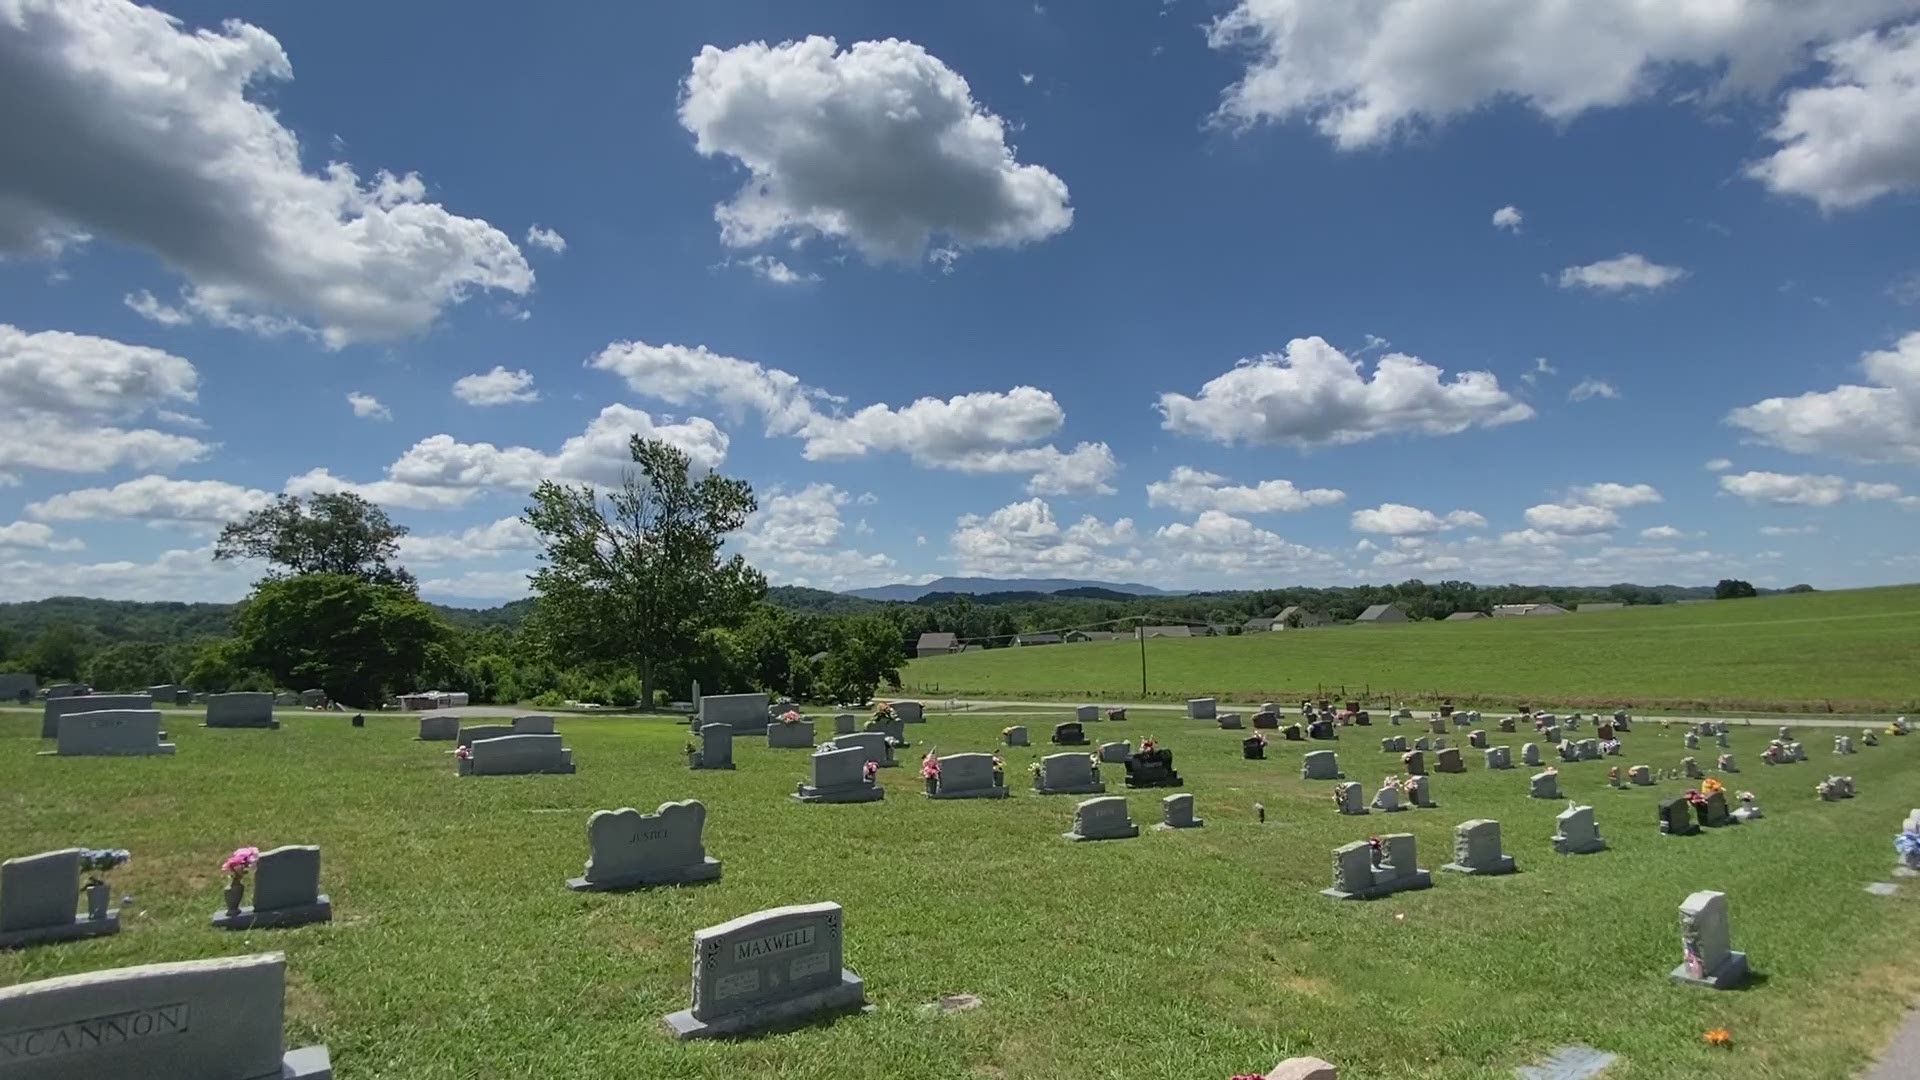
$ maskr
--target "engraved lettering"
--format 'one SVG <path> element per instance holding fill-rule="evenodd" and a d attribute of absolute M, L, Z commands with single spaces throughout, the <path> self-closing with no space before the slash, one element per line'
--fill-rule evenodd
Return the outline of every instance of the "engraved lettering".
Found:
<path fill-rule="evenodd" d="M 807 926 L 735 944 L 734 961 L 739 962 L 756 959 L 779 952 L 812 944 L 816 935 L 816 927 Z"/>
<path fill-rule="evenodd" d="M 186 1032 L 189 1027 L 188 1005 L 175 1003 L 22 1031 L 0 1033 L 0 1062 L 42 1060 L 158 1036 Z"/>

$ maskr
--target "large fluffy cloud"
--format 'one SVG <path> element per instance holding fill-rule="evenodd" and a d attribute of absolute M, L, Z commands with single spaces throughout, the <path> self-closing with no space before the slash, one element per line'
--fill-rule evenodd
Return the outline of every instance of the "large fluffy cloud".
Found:
<path fill-rule="evenodd" d="M 658 422 L 645 411 L 618 404 L 606 406 L 581 435 L 567 439 L 555 454 L 528 447 L 463 442 L 443 433 L 418 441 L 389 466 L 382 480 L 353 483 L 321 467 L 287 481 L 286 491 L 296 494 L 347 490 L 389 507 L 443 509 L 462 505 L 483 491 L 529 492 L 543 479 L 609 485 L 618 483 L 623 473 L 633 467 L 628 445 L 632 436 L 665 440 L 687 453 L 695 469 L 714 470 L 724 459 L 729 442 L 727 435 L 708 420 L 696 416 L 677 423 Z"/>
<path fill-rule="evenodd" d="M 1828 507 L 1847 500 L 1871 502 L 1893 502 L 1906 508 L 1920 508 L 1920 496 L 1906 496 L 1895 484 L 1851 481 L 1832 475 L 1788 474 L 1760 471 L 1720 476 L 1722 490 L 1751 502 L 1785 506 Z"/>
<path fill-rule="evenodd" d="M 179 309 L 153 304 L 151 310 L 268 332 L 289 328 L 289 314 L 315 327 L 329 344 L 396 338 L 422 330 L 472 291 L 491 288 L 522 295 L 532 287 L 533 274 L 513 241 L 485 221 L 455 215 L 428 198 L 420 177 L 380 172 L 367 182 L 342 162 L 311 173 L 302 165 L 299 141 L 255 95 L 268 84 L 292 79 L 292 64 L 278 41 L 264 30 L 237 20 L 191 33 L 169 15 L 122 0 L 0 0 L 0 146 L 0 251 L 46 250 L 47 238 L 89 231 L 152 252 L 188 279 Z"/>
<path fill-rule="evenodd" d="M 1412 356 L 1394 352 L 1380 358 L 1370 379 L 1360 364 L 1317 336 L 1290 341 L 1285 352 L 1246 361 L 1204 384 L 1196 397 L 1164 392 L 1159 401 L 1166 429 L 1223 443 L 1314 445 L 1349 444 L 1392 433 L 1453 434 L 1474 426 L 1490 427 L 1531 418 L 1535 411 L 1500 387 L 1497 377 L 1486 371 L 1466 371 L 1445 380 L 1441 369 Z"/>
<path fill-rule="evenodd" d="M 1658 504 L 1664 501 L 1660 492 L 1650 484 L 1623 484 L 1612 482 L 1603 482 L 1575 487 L 1569 495 L 1573 502 L 1613 509 L 1624 509 L 1642 505 Z"/>
<path fill-rule="evenodd" d="M 497 365 L 488 372 L 465 375 L 455 381 L 452 388 L 453 395 L 464 403 L 478 407 L 487 407 L 538 401 L 540 396 L 534 385 L 534 376 L 526 369 L 510 370 L 501 365 Z"/>
<path fill-rule="evenodd" d="M 1920 188 L 1920 23 L 1877 34 L 1869 33 L 1828 47 L 1820 53 L 1828 68 L 1825 84 L 1790 91 L 1781 117 L 1769 134 L 1782 148 L 1749 168 L 1748 172 L 1776 192 L 1807 197 L 1827 210 L 1855 206 L 1893 192 Z"/>
<path fill-rule="evenodd" d="M 715 207 L 725 243 L 751 247 L 791 233 L 843 239 L 871 259 L 918 260 L 935 236 L 960 247 L 1006 247 L 1046 238 L 1070 227 L 1067 185 L 1043 167 L 1016 162 L 1003 121 L 974 100 L 966 80 L 916 43 L 894 40 L 858 42 L 843 53 L 832 38 L 816 37 L 774 45 L 756 41 L 725 50 L 708 46 L 696 57 L 682 90 L 678 116 L 702 155 L 734 158 L 749 175 L 736 197 Z"/>
<path fill-rule="evenodd" d="M 17 521 L 0 526 L 0 549 L 25 549 L 51 551 L 72 551 L 84 548 L 84 543 L 77 539 L 58 537 L 50 526 L 37 522 Z"/>
<path fill-rule="evenodd" d="M 1264 480 L 1253 486 L 1229 485 L 1224 476 L 1185 466 L 1174 467 L 1166 481 L 1156 481 L 1147 486 L 1149 506 L 1164 506 L 1187 512 L 1215 509 L 1231 513 L 1264 513 L 1298 511 L 1314 507 L 1334 505 L 1345 500 L 1345 493 L 1339 490 L 1321 488 L 1301 489 L 1285 479 Z"/>
<path fill-rule="evenodd" d="M 745 557 L 776 582 L 839 589 L 879 584 L 898 577 L 893 558 L 883 554 L 865 552 L 845 547 L 840 540 L 845 527 L 839 512 L 852 500 L 846 492 L 831 484 L 815 483 L 794 492 L 776 488 L 762 496 L 759 508 L 750 518 L 737 540 Z"/>
<path fill-rule="evenodd" d="M 259 569 L 241 562 L 213 562 L 209 548 L 195 550 L 175 549 L 162 552 L 149 561 L 115 560 L 96 562 L 55 562 L 25 558 L 0 561 L 0 599 L 27 600 L 79 595 L 106 599 L 229 602 L 244 597 Z"/>
<path fill-rule="evenodd" d="M 1072 451 L 1034 444 L 1059 430 L 1066 413 L 1050 393 L 1030 386 L 916 400 L 904 406 L 871 404 L 846 413 L 841 407 L 847 399 L 807 385 L 789 372 L 695 347 L 624 341 L 612 343 L 587 361 L 588 366 L 620 376 L 634 391 L 677 405 L 712 404 L 738 415 L 759 415 L 768 435 L 803 439 L 803 455 L 810 460 L 846 459 L 887 452 L 904 453 L 921 465 L 971 473 L 1028 473 L 1030 493 L 1038 495 L 1109 493 L 1119 465 L 1105 443 L 1079 443 Z"/>
<path fill-rule="evenodd" d="M 959 518 L 949 541 L 962 572 L 999 575 L 1100 577 L 1113 579 L 1152 571 L 1158 564 L 1133 550 L 1117 550 L 1136 539 L 1135 525 L 1129 518 L 1108 522 L 1086 515 L 1076 524 L 1063 528 L 1054 517 L 1051 506 L 1044 499 L 1034 498 L 1002 507 L 985 516 L 969 514 Z"/>
<path fill-rule="evenodd" d="M 430 564 L 497 557 L 504 554 L 539 550 L 538 534 L 519 517 L 508 517 L 465 529 L 458 533 L 412 533 L 398 540 L 398 557 L 405 564 Z"/>
<path fill-rule="evenodd" d="M 126 421 L 168 405 L 190 405 L 197 400 L 198 375 L 191 362 L 160 350 L 97 337 L 56 331 L 30 332 L 0 323 L 0 470 L 23 468 L 70 472 L 96 472 L 115 467 L 166 468 L 204 456 L 211 447 L 195 438 L 154 430 L 122 427 Z"/>
<path fill-rule="evenodd" d="M 1619 517 L 1613 510 L 1603 506 L 1585 505 L 1542 504 L 1530 507 L 1523 514 L 1529 526 L 1544 533 L 1562 536 L 1579 536 L 1605 532 L 1619 525 Z"/>
<path fill-rule="evenodd" d="M 1683 0 L 1579 3 L 1554 0 L 1366 0 L 1332 3 L 1320 0 L 1243 0 L 1209 27 L 1210 44 L 1247 55 L 1246 73 L 1224 94 L 1217 116 L 1237 126 L 1306 116 L 1335 144 L 1349 149 L 1378 144 L 1413 124 L 1444 121 L 1501 101 L 1515 101 L 1554 121 L 1672 93 L 1677 75 L 1715 80 L 1720 90 L 1762 90 L 1802 64 L 1808 47 L 1860 32 L 1913 8 L 1910 0 Z"/>
<path fill-rule="evenodd" d="M 1415 536 L 1462 528 L 1484 528 L 1487 523 L 1483 516 L 1473 511 L 1456 510 L 1443 515 L 1425 509 L 1397 503 L 1384 503 L 1378 507 L 1353 512 L 1350 519 L 1351 528 L 1360 532 L 1398 536 Z"/>
<path fill-rule="evenodd" d="M 1154 535 L 1158 545 L 1172 563 L 1192 570 L 1227 575 L 1257 572 L 1299 579 L 1306 577 L 1326 577 L 1339 569 L 1339 561 L 1327 554 L 1287 540 L 1244 519 L 1218 510 L 1205 510 L 1191 524 L 1176 522 L 1158 529 Z"/>
<path fill-rule="evenodd" d="M 206 480 L 196 481 L 178 480 L 156 475 L 148 475 L 105 488 L 80 489 L 57 494 L 28 505 L 27 514 L 43 520 L 137 520 L 183 522 L 210 525 L 224 524 L 267 506 L 273 499 L 268 492 L 222 481 Z"/>
<path fill-rule="evenodd" d="M 1867 353 L 1860 366 L 1873 386 L 1846 384 L 1829 391 L 1768 399 L 1730 412 L 1728 422 L 1750 432 L 1762 442 L 1796 453 L 1824 455 L 1866 462 L 1920 464 L 1920 332 L 1906 334 L 1892 349 Z"/>

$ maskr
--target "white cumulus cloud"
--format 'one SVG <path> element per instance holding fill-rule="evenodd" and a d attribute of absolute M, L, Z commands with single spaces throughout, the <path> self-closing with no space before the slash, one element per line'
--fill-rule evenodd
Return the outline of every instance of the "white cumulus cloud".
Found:
<path fill-rule="evenodd" d="M 1844 501 L 1893 502 L 1906 508 L 1920 508 L 1920 496 L 1906 496 L 1898 486 L 1890 483 L 1859 482 L 1828 474 L 1785 474 L 1762 471 L 1722 476 L 1719 483 L 1724 491 L 1751 502 L 1787 506 L 1829 507 Z"/>
<path fill-rule="evenodd" d="M 911 261 L 920 259 L 935 236 L 961 247 L 1012 247 L 1067 230 L 1073 218 L 1065 182 L 1041 166 L 1018 163 L 1003 121 L 975 100 L 966 80 L 916 43 L 894 39 L 859 42 L 843 52 L 832 38 L 813 36 L 801 41 L 702 49 L 682 87 L 678 116 L 702 155 L 735 159 L 748 176 L 738 194 L 714 210 L 725 244 L 752 247 L 788 234 L 842 239 L 870 259 Z"/>
<path fill-rule="evenodd" d="M 466 375 L 455 381 L 452 388 L 453 395 L 466 404 L 478 407 L 497 406 L 538 401 L 540 396 L 534 385 L 534 376 L 526 369 L 510 370 L 501 365 L 497 365 L 488 372 Z"/>
<path fill-rule="evenodd" d="M 1484 528 L 1487 523 L 1483 516 L 1473 511 L 1456 510 L 1443 515 L 1425 509 L 1397 503 L 1384 503 L 1377 507 L 1353 511 L 1349 523 L 1354 531 L 1400 537 L 1429 534 L 1460 528 Z"/>
<path fill-rule="evenodd" d="M 1644 483 L 1630 485 L 1611 482 L 1604 482 L 1575 487 L 1570 493 L 1570 502 L 1614 509 L 1624 509 L 1642 505 L 1658 504 L 1664 501 L 1660 492 L 1652 486 Z"/>
<path fill-rule="evenodd" d="M 1391 353 L 1380 358 L 1370 379 L 1360 363 L 1318 337 L 1291 340 L 1283 354 L 1268 354 L 1245 362 L 1205 383 L 1195 397 L 1165 392 L 1158 399 L 1165 429 L 1226 444 L 1348 445 L 1390 433 L 1453 434 L 1475 426 L 1492 427 L 1531 418 L 1535 410 L 1502 389 L 1493 373 L 1467 370 L 1445 380 L 1441 369 L 1407 354 Z"/>
<path fill-rule="evenodd" d="M 1747 170 L 1775 192 L 1806 197 L 1828 210 L 1857 206 L 1895 192 L 1920 189 L 1920 23 L 1867 34 L 1825 47 L 1819 57 L 1828 67 L 1823 84 L 1789 91 L 1780 120 L 1768 134 L 1781 148 Z"/>
<path fill-rule="evenodd" d="M 1658 264 L 1637 253 L 1626 254 L 1584 265 L 1569 267 L 1561 271 L 1558 281 L 1562 289 L 1580 288 L 1598 292 L 1621 293 L 1631 290 L 1656 290 L 1682 279 L 1687 273 L 1681 268 Z"/>
<path fill-rule="evenodd" d="M 359 418 L 381 421 L 391 421 L 392 411 L 375 396 L 356 391 L 347 393 L 346 399 L 354 415 Z"/>
<path fill-rule="evenodd" d="M 564 237 L 556 230 L 534 224 L 529 226 L 524 240 L 529 246 L 541 248 L 554 254 L 564 253 L 568 245 Z"/>
<path fill-rule="evenodd" d="M 1521 231 L 1524 219 L 1524 215 L 1520 209 L 1510 204 L 1497 209 L 1492 216 L 1491 222 L 1494 227 L 1514 232 Z"/>
<path fill-rule="evenodd" d="M 1177 466 L 1166 480 L 1150 483 L 1147 488 L 1149 505 L 1169 507 L 1186 512 L 1216 509 L 1232 513 L 1265 513 L 1297 511 L 1342 503 L 1346 497 L 1343 491 L 1322 488 L 1300 489 L 1289 480 L 1272 479 L 1250 486 L 1228 484 L 1225 476 L 1185 466 Z"/>
<path fill-rule="evenodd" d="M 192 32 L 170 15 L 123 0 L 8 0 L 0 5 L 0 65 L 8 107 L 0 113 L 0 251 L 45 250 L 47 235 L 86 231 L 153 253 L 186 278 L 178 311 L 221 325 L 271 332 L 309 323 L 329 346 L 402 337 L 426 329 L 447 309 L 480 289 L 526 294 L 534 276 L 514 242 L 486 221 L 458 216 L 429 199 L 420 177 L 379 171 L 368 181 L 342 161 L 308 172 L 299 141 L 265 101 L 273 86 L 293 79 L 291 59 L 271 33 L 238 19 Z"/>
<path fill-rule="evenodd" d="M 1869 352 L 1860 364 L 1871 386 L 1844 384 L 1830 391 L 1771 398 L 1731 411 L 1726 421 L 1749 432 L 1761 442 L 1796 453 L 1820 455 L 1871 463 L 1920 464 L 1920 331 L 1904 335 L 1892 349 Z"/>
<path fill-rule="evenodd" d="M 1595 398 L 1614 400 L 1621 397 L 1619 390 L 1608 381 L 1592 377 L 1588 377 L 1583 379 L 1568 392 L 1569 402 L 1580 402 Z"/>
<path fill-rule="evenodd" d="M 815 483 L 795 491 L 775 488 L 764 494 L 737 540 L 743 555 L 776 582 L 834 589 L 854 588 L 883 583 L 898 577 L 895 560 L 885 554 L 865 552 L 843 546 L 841 539 L 845 526 L 839 512 L 852 501 L 847 492 L 831 484 Z"/>
<path fill-rule="evenodd" d="M 398 541 L 398 557 L 405 564 L 423 563 L 428 564 L 496 557 L 510 553 L 539 550 L 538 534 L 519 517 L 507 517 L 482 525 L 473 526 L 457 533 L 409 534 Z"/>
<path fill-rule="evenodd" d="M 1542 532 L 1563 536 L 1579 536 L 1604 532 L 1619 526 L 1619 517 L 1612 509 L 1602 506 L 1578 504 L 1543 504 L 1530 507 L 1523 514 L 1529 526 Z"/>
<path fill-rule="evenodd" d="M 43 520 L 132 520 L 224 524 L 267 506 L 273 499 L 271 493 L 223 481 L 207 480 L 177 480 L 158 475 L 147 475 L 109 487 L 80 489 L 57 494 L 26 506 L 28 515 Z"/>
<path fill-rule="evenodd" d="M 167 405 L 196 403 L 199 374 L 189 361 L 158 349 L 61 331 L 28 332 L 0 322 L 0 474 L 11 476 L 15 468 L 68 472 L 97 472 L 117 467 L 167 468 L 204 457 L 212 447 L 192 437 L 150 429 L 122 427 L 126 422 Z"/>
<path fill-rule="evenodd" d="M 0 525 L 0 549 L 20 549 L 64 552 L 83 549 L 86 545 L 78 539 L 58 537 L 52 528 L 42 523 L 18 521 Z"/>

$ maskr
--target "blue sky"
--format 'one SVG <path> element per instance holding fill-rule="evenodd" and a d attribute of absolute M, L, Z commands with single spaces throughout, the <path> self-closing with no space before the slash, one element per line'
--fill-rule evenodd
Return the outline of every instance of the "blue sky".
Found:
<path fill-rule="evenodd" d="M 1425 580 L 1859 585 L 1920 579 L 1912 536 L 1920 508 L 1920 5 L 1910 0 L 1679 0 L 1666 6 L 1283 0 L 937 5 L 870 3 L 578 6 L 485 16 L 473 5 L 170 3 L 158 11 L 114 0 L 0 0 L 0 523 L 1 594 L 232 600 L 258 572 L 209 561 L 217 525 L 283 491 L 360 490 L 414 530 L 404 557 L 430 599 L 478 606 L 524 595 L 533 542 L 513 520 L 537 480 L 612 481 L 630 433 L 655 433 L 757 488 L 762 509 L 736 543 L 777 582 L 841 588 L 953 574 L 1098 577 L 1198 588 Z"/>

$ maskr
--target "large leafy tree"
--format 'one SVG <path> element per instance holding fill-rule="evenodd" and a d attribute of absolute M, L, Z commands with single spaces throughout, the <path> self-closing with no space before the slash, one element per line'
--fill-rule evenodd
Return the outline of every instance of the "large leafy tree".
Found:
<path fill-rule="evenodd" d="M 411 585 L 413 579 L 405 569 L 392 564 L 407 528 L 393 523 L 382 509 L 353 493 L 319 493 L 304 501 L 299 496 L 281 495 L 272 504 L 225 525 L 215 545 L 214 559 L 252 558 L 268 563 L 270 578 L 315 573 L 351 576 L 375 584 Z"/>
<path fill-rule="evenodd" d="M 903 638 L 893 621 L 879 616 L 857 616 L 839 620 L 834 627 L 833 642 L 820 671 L 820 685 L 831 700 L 863 704 L 870 701 L 881 682 L 899 687 L 899 669 L 904 661 Z"/>
<path fill-rule="evenodd" d="M 408 586 L 374 583 L 351 574 L 310 573 L 262 582 L 237 616 L 234 652 L 228 659 L 237 668 L 253 668 L 270 673 L 279 685 L 293 689 L 320 688 L 333 700 L 355 706 L 376 707 L 393 694 L 452 674 L 452 630 Z"/>
<path fill-rule="evenodd" d="M 652 704 L 656 666 L 688 656 L 709 629 L 737 625 L 766 591 L 765 578 L 738 555 L 723 559 L 720 552 L 727 535 L 741 528 L 757 505 L 749 484 L 711 472 L 695 477 L 687 454 L 667 443 L 634 437 L 629 445 L 634 465 L 610 491 L 542 482 L 523 518 L 541 536 L 543 566 L 530 577 L 538 601 L 530 621 L 531 633 L 555 663 L 606 662 L 639 666 L 644 702 Z"/>

